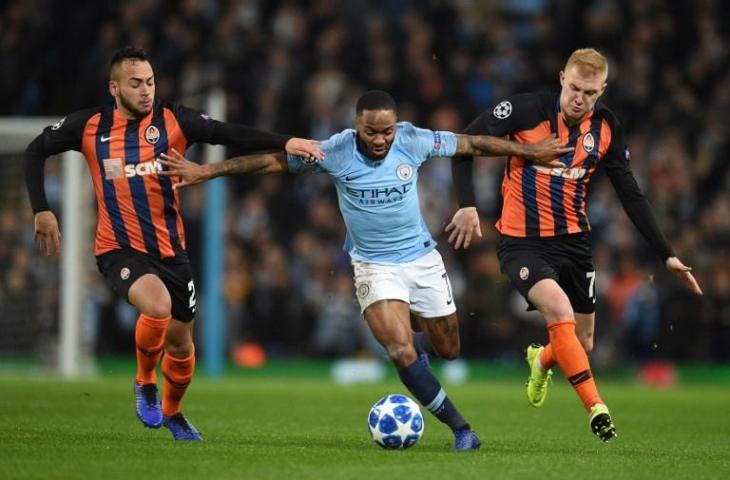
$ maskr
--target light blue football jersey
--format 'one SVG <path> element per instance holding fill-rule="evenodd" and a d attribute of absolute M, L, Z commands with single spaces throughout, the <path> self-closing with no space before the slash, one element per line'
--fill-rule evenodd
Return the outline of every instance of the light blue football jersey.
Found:
<path fill-rule="evenodd" d="M 347 228 L 344 248 L 354 260 L 382 263 L 401 263 L 414 260 L 426 254 L 435 248 L 436 244 L 429 231 L 421 214 L 417 190 L 418 170 L 422 163 L 431 157 L 452 157 L 456 151 L 457 140 L 455 133 L 418 128 L 407 122 L 398 122 L 395 138 L 385 159 L 374 161 L 360 153 L 356 146 L 356 131 L 350 128 L 334 135 L 320 145 L 326 159 L 318 163 L 306 162 L 300 157 L 288 155 L 288 170 L 293 173 L 308 173 L 323 172 L 332 176 L 337 191 L 339 207 Z"/>

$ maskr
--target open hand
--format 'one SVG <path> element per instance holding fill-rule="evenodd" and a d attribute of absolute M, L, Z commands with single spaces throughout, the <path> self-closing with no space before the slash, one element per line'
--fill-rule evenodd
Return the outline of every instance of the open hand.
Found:
<path fill-rule="evenodd" d="M 312 140 L 294 137 L 288 140 L 285 146 L 286 153 L 302 157 L 306 159 L 315 159 L 320 161 L 324 159 L 324 155 L 319 146 L 321 142 Z"/>
<path fill-rule="evenodd" d="M 164 176 L 178 176 L 182 180 L 172 185 L 174 189 L 197 184 L 203 182 L 208 179 L 206 165 L 200 165 L 189 160 L 173 148 L 171 156 L 163 153 L 158 161 L 167 168 L 158 174 Z"/>
<path fill-rule="evenodd" d="M 476 207 L 466 207 L 458 210 L 454 215 L 450 223 L 445 228 L 446 233 L 451 232 L 448 239 L 448 243 L 452 245 L 457 250 L 463 245 L 464 249 L 468 248 L 471 242 L 472 236 L 477 235 L 480 239 L 482 236 L 480 225 L 480 219 Z"/>
<path fill-rule="evenodd" d="M 691 273 L 692 268 L 684 265 L 677 257 L 669 257 L 665 263 L 666 268 L 673 274 L 689 289 L 696 295 L 704 295 L 697 281 Z"/>
<path fill-rule="evenodd" d="M 524 159 L 531 161 L 537 165 L 557 168 L 566 166 L 558 158 L 563 154 L 575 151 L 574 147 L 566 147 L 553 133 L 549 137 L 535 144 L 528 145 L 533 152 L 529 154 Z"/>
<path fill-rule="evenodd" d="M 56 217 L 50 210 L 36 213 L 34 217 L 34 238 L 38 244 L 39 250 L 49 256 L 60 252 L 61 248 L 60 239 L 61 235 Z"/>

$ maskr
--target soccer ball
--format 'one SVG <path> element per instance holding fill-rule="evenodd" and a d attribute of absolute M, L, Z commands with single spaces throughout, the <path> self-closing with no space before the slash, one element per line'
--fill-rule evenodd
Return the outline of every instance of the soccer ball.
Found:
<path fill-rule="evenodd" d="M 375 443 L 384 448 L 391 449 L 408 448 L 414 445 L 422 436 L 424 429 L 424 419 L 417 404 L 407 396 L 399 394 L 390 394 L 378 400 L 370 410 L 368 418 L 368 426 L 371 437 Z"/>

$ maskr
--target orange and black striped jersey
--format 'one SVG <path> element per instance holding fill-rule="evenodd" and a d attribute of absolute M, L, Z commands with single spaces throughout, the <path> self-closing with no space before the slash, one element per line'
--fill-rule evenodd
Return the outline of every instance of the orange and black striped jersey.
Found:
<path fill-rule="evenodd" d="M 193 143 L 225 144 L 247 150 L 283 148 L 289 137 L 216 121 L 203 114 L 179 105 L 166 104 L 156 101 L 151 112 L 141 119 L 130 120 L 123 117 L 113 104 L 72 113 L 56 124 L 47 128 L 27 149 L 26 177 L 34 212 L 48 209 L 42 187 L 42 165 L 47 156 L 69 150 L 79 150 L 86 159 L 92 179 L 96 196 L 98 215 L 95 250 L 97 256 L 110 251 L 129 248 L 161 258 L 167 258 L 185 255 L 185 233 L 180 211 L 179 192 L 172 188 L 175 177 L 161 176 L 162 166 L 157 160 L 163 153 L 170 153 L 172 149 L 183 152 Z"/>
<path fill-rule="evenodd" d="M 553 133 L 567 145 L 576 148 L 573 152 L 561 156 L 562 167 L 554 168 L 536 166 L 519 157 L 508 157 L 502 184 L 503 209 L 495 227 L 502 235 L 516 237 L 550 237 L 590 231 L 590 226 L 586 213 L 586 201 L 590 180 L 599 167 L 603 165 L 630 218 L 663 258 L 670 256 L 671 250 L 657 225 L 650 207 L 638 186 L 629 165 L 629 151 L 625 143 L 622 127 L 612 112 L 600 103 L 576 125 L 568 125 L 560 111 L 558 94 L 529 94 L 516 95 L 500 102 L 473 121 L 464 132 L 471 135 L 484 134 L 500 137 L 504 136 L 521 143 L 537 143 Z M 455 159 L 454 172 L 460 203 L 464 206 L 473 202 L 473 187 L 469 176 L 468 186 L 457 178 L 460 173 Z"/>

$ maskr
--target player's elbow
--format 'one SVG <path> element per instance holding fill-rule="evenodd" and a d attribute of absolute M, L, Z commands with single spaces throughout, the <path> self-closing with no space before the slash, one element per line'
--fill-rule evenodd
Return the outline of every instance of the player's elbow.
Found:
<path fill-rule="evenodd" d="M 274 154 L 267 155 L 266 168 L 266 174 L 281 173 L 288 172 L 288 166 L 287 157 L 286 153 L 278 152 Z"/>
<path fill-rule="evenodd" d="M 32 157 L 43 157 L 45 158 L 42 135 L 39 135 L 32 141 L 28 144 L 25 150 L 26 154 Z"/>
<path fill-rule="evenodd" d="M 457 135 L 457 143 L 455 152 L 452 158 L 452 162 L 454 161 L 458 162 L 461 160 L 453 160 L 454 157 L 458 157 L 466 155 L 470 155 L 474 149 L 472 137 L 468 135 L 463 135 L 459 134 L 461 135 Z"/>
<path fill-rule="evenodd" d="M 253 157 L 249 162 L 252 162 L 251 166 L 247 169 L 250 175 L 267 175 L 285 172 L 288 171 L 286 159 L 286 155 L 282 153 L 268 153 Z"/>
<path fill-rule="evenodd" d="M 46 197 L 44 189 L 44 168 L 45 160 L 47 156 L 44 151 L 41 137 L 40 136 L 27 146 L 24 156 L 24 174 L 26 186 L 29 194 L 31 206 L 34 213 L 50 209 Z"/>

